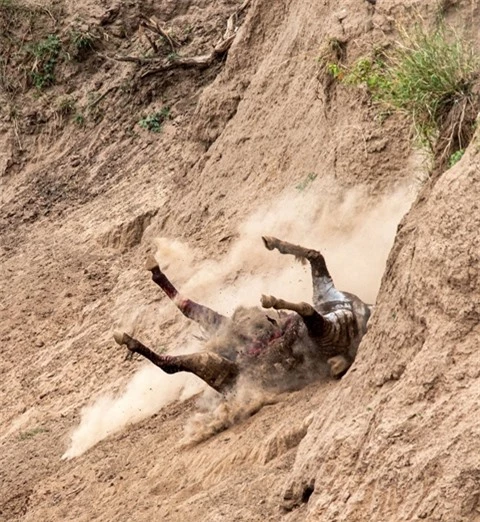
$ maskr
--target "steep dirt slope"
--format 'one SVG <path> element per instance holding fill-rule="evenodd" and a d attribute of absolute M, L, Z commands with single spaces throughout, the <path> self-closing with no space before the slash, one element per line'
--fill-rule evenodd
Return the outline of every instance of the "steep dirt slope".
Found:
<path fill-rule="evenodd" d="M 351 520 L 474 520 L 478 497 L 478 463 L 474 463 L 476 390 L 478 363 L 475 344 L 477 253 L 474 204 L 478 186 L 476 149 L 432 188 L 426 187 L 399 234 L 385 274 L 378 310 L 355 367 L 341 383 L 322 382 L 283 397 L 247 420 L 198 445 L 183 449 L 178 443 L 196 407 L 193 401 L 178 403 L 104 441 L 70 462 L 61 460 L 82 408 L 101 392 L 122 390 L 138 365 L 126 362 L 110 340 L 113 324 L 133 321 L 145 341 L 170 346 L 188 336 L 175 316 L 167 317 L 141 266 L 152 239 L 160 235 L 186 239 L 207 257 L 219 258 L 236 241 L 238 224 L 261 203 L 309 185 L 319 200 L 344 187 L 362 187 L 375 197 L 417 177 L 418 163 L 410 150 L 407 124 L 396 116 L 379 122 L 366 94 L 327 81 L 316 58 L 332 37 L 346 43 L 346 61 L 393 37 L 394 22 L 412 20 L 415 8 L 432 21 L 438 12 L 438 2 L 378 1 L 376 8 L 363 1 L 321 2 L 299 0 L 286 2 L 252 1 L 225 62 L 210 69 L 139 80 L 137 66 L 94 58 L 70 85 L 77 89 L 78 103 L 123 81 L 103 102 L 104 120 L 87 122 L 84 128 L 56 123 L 48 108 L 48 97 L 63 96 L 63 82 L 37 101 L 25 97 L 25 113 L 47 113 L 45 125 L 35 116 L 35 130 L 20 137 L 25 151 L 20 153 L 15 127 L 7 115 L 2 120 L 1 308 L 2 315 L 0 517 L 5 520 L 277 520 L 283 515 L 290 519 Z M 106 51 L 126 54 L 135 51 L 139 11 L 182 25 L 189 23 L 204 24 L 187 51 L 202 52 L 222 33 L 226 19 L 241 2 L 199 2 L 133 3 L 129 6 L 66 3 L 65 24 L 79 14 L 96 28 L 110 7 L 120 13 Z M 138 119 L 169 102 L 173 117 L 158 136 L 136 128 Z M 450 20 L 470 28 L 480 20 L 475 2 L 447 2 L 444 7 Z M 286 229 L 295 240 L 295 222 Z M 434 432 L 439 443 L 429 447 Z"/>
<path fill-rule="evenodd" d="M 465 158 L 431 187 L 427 186 L 402 224 L 389 260 L 378 299 L 378 307 L 355 369 L 343 380 L 341 395 L 329 398 L 324 405 L 324 413 L 317 414 L 297 456 L 293 480 L 287 488 L 285 495 L 287 505 L 300 504 L 304 488 L 313 484 L 315 489 L 310 499 L 307 520 L 430 520 L 469 521 L 480 520 L 479 489 L 480 360 L 478 343 L 480 331 L 479 252 L 479 140 L 478 133 Z"/>

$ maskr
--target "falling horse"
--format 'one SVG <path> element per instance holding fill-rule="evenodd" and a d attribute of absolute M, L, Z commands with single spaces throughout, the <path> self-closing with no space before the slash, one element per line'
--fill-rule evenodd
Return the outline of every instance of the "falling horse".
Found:
<path fill-rule="evenodd" d="M 366 330 L 372 307 L 364 303 L 355 295 L 337 290 L 328 271 L 324 257 L 320 252 L 282 241 L 273 237 L 262 237 L 265 247 L 269 250 L 277 249 L 280 253 L 293 255 L 301 261 L 310 263 L 313 283 L 313 305 L 304 302 L 293 303 L 271 296 L 261 296 L 262 307 L 238 307 L 231 318 L 222 315 L 181 295 L 162 271 L 153 257 L 149 258 L 146 267 L 151 273 L 153 280 L 175 304 L 186 317 L 198 323 L 209 336 L 204 351 L 187 355 L 157 354 L 139 341 L 125 333 L 115 332 L 114 339 L 120 345 L 126 345 L 130 352 L 140 354 L 169 374 L 185 371 L 195 374 L 213 388 L 222 393 L 233 388 L 241 374 L 249 375 L 267 387 L 275 386 L 288 375 L 300 375 L 326 363 L 333 378 L 340 378 L 353 363 L 360 342 Z M 266 311 L 277 310 L 275 314 Z"/>

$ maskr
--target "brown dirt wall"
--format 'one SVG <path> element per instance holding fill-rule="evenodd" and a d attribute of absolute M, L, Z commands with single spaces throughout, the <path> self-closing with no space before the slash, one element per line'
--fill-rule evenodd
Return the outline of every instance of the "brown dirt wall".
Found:
<path fill-rule="evenodd" d="M 352 188 L 368 195 L 368 204 L 404 185 L 417 187 L 423 170 L 410 145 L 408 122 L 397 115 L 382 121 L 365 92 L 326 81 L 318 57 L 331 38 L 343 42 L 348 62 L 395 37 L 395 23 L 410 23 L 419 14 L 432 23 L 441 11 L 448 21 L 472 34 L 480 21 L 480 7 L 473 1 L 442 2 L 378 0 L 375 8 L 364 0 L 251 2 L 227 58 L 204 71 L 180 71 L 141 79 L 140 67 L 104 57 L 145 52 L 147 45 L 138 30 L 139 14 L 155 15 L 181 34 L 189 28 L 182 53 L 204 53 L 224 32 L 226 20 L 241 1 L 85 2 L 80 5 L 67 0 L 57 26 L 64 39 L 71 27 L 83 27 L 101 36 L 101 47 L 81 64 L 61 62 L 58 83 L 39 95 L 31 89 L 15 94 L 2 92 L 0 135 L 1 240 L 0 249 L 0 335 L 2 350 L 0 385 L 0 520 L 273 520 L 439 520 L 457 522 L 478 519 L 478 262 L 478 139 L 457 166 L 443 175 L 434 186 L 424 185 L 410 213 L 403 220 L 383 278 L 375 315 L 354 367 L 341 382 L 323 381 L 279 398 L 253 416 L 194 446 L 180 446 L 184 428 L 198 407 L 193 399 L 177 402 L 107 438 L 79 457 L 62 461 L 72 430 L 79 424 L 82 408 L 103 393 L 123 391 L 137 369 L 111 341 L 112 327 L 135 310 L 137 327 L 147 342 L 161 347 L 183 342 L 190 333 L 173 313 L 168 318 L 141 266 L 154 238 L 164 236 L 184 240 L 205 258 L 222 259 L 239 237 L 239 224 L 262 205 L 304 190 L 321 202 Z M 139 119 L 169 104 L 172 116 L 157 135 L 138 127 Z M 78 126 L 75 114 L 58 115 L 59 102 L 71 95 L 86 121 Z M 48 11 L 42 35 L 53 31 Z M 230 276 L 232 281 L 248 272 L 248 265 Z M 321 246 L 322 238 L 311 237 L 310 244 Z M 102 101 L 89 107 L 93 100 L 108 91 Z"/>

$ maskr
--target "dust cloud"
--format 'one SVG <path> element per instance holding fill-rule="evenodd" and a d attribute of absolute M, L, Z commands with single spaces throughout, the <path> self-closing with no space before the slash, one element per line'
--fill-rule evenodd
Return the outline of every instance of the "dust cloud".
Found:
<path fill-rule="evenodd" d="M 364 190 L 354 188 L 345 193 L 335 189 L 333 180 L 330 185 L 324 183 L 322 191 L 310 189 L 293 195 L 287 194 L 252 214 L 238 229 L 239 237 L 232 245 L 227 255 L 217 261 L 201 261 L 189 265 L 184 262 L 176 264 L 169 262 L 171 277 L 181 281 L 181 289 L 183 293 L 230 316 L 238 305 L 257 306 L 262 293 L 271 294 L 289 300 L 311 300 L 311 282 L 309 268 L 296 262 L 292 256 L 283 256 L 276 251 L 269 251 L 264 248 L 261 236 L 270 235 L 307 247 L 321 250 L 337 287 L 356 294 L 369 304 L 374 302 L 379 288 L 387 257 L 392 245 L 398 223 L 410 206 L 414 195 L 408 188 L 400 188 L 389 195 L 381 198 L 370 197 Z M 158 239 L 157 259 L 163 269 L 164 249 L 169 249 L 168 239 Z M 189 259 L 199 258 L 198 253 L 190 250 Z"/>
<path fill-rule="evenodd" d="M 187 374 L 167 375 L 155 366 L 144 366 L 135 374 L 127 385 L 124 392 L 117 397 L 108 395 L 100 396 L 94 404 L 83 409 L 79 427 L 72 433 L 70 446 L 62 458 L 69 459 L 80 455 L 101 440 L 129 424 L 137 422 L 153 414 L 164 406 L 176 400 L 184 400 L 199 392 L 203 386 L 194 376 Z"/>
<path fill-rule="evenodd" d="M 374 198 L 362 189 L 352 189 L 346 192 L 337 189 L 333 180 L 322 180 L 294 193 L 290 192 L 258 210 L 239 226 L 238 235 L 227 254 L 217 261 L 201 260 L 201 254 L 182 242 L 165 238 L 157 238 L 155 242 L 157 249 L 156 257 L 161 267 L 176 284 L 182 293 L 227 315 L 231 315 L 237 306 L 258 306 L 261 294 L 270 294 L 292 301 L 310 301 L 312 289 L 308 268 L 296 262 L 293 257 L 266 250 L 261 239 L 261 235 L 274 236 L 307 247 L 321 250 L 337 287 L 356 294 L 366 302 L 374 303 L 389 252 L 391 248 L 398 223 L 411 205 L 415 193 L 407 188 L 401 188 L 386 196 Z M 189 374 L 167 375 L 157 368 L 149 365 L 139 369 L 119 396 L 104 395 L 82 411 L 80 424 L 72 434 L 70 445 L 63 458 L 72 458 L 80 455 L 99 441 L 128 425 L 146 418 L 173 401 L 185 399 L 206 388 L 197 378 Z M 197 441 L 235 422 L 259 408 L 267 399 L 262 394 L 247 398 L 244 405 L 239 404 L 243 396 L 239 393 L 231 405 L 219 402 L 219 396 L 208 392 L 198 413 L 187 425 L 184 443 Z M 182 353 L 199 350 L 198 342 L 193 339 L 183 348 Z M 171 312 L 173 304 L 165 300 L 165 310 Z M 132 318 L 124 318 L 131 326 Z"/>
<path fill-rule="evenodd" d="M 247 378 L 240 377 L 235 390 L 224 398 L 211 390 L 207 389 L 197 402 L 197 412 L 187 421 L 180 445 L 186 447 L 199 443 L 209 438 L 213 435 L 253 415 L 264 406 L 274 404 L 279 400 L 278 395 L 259 388 Z"/>

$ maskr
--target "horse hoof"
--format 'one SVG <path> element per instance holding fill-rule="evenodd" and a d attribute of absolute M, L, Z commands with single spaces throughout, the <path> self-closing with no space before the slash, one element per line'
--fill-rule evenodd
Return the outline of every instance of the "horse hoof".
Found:
<path fill-rule="evenodd" d="M 151 271 L 152 271 L 159 266 L 154 256 L 153 255 L 149 255 L 146 260 L 145 265 L 146 270 Z"/>
<path fill-rule="evenodd" d="M 118 345 L 122 345 L 125 344 L 124 339 L 124 333 L 119 331 L 114 331 L 113 336 L 115 341 Z"/>

